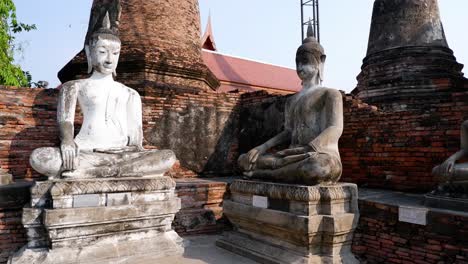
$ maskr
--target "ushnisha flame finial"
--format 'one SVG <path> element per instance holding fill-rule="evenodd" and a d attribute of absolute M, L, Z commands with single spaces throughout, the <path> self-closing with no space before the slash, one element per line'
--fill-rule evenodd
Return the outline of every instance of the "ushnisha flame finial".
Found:
<path fill-rule="evenodd" d="M 315 32 L 314 32 L 312 24 L 310 20 L 309 20 L 308 24 L 307 33 L 307 38 L 312 37 L 316 38 L 315 37 Z"/>

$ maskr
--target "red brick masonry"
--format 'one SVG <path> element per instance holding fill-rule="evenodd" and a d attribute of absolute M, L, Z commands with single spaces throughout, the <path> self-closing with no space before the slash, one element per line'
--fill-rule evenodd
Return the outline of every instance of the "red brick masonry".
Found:
<path fill-rule="evenodd" d="M 459 129 L 462 122 L 468 118 L 468 89 L 454 89 L 440 80 L 441 91 L 428 98 L 424 98 L 391 107 L 380 109 L 366 104 L 348 95 L 344 97 L 345 130 L 339 144 L 344 169 L 342 181 L 357 183 L 364 186 L 409 191 L 430 191 L 436 183 L 430 173 L 433 167 L 459 149 Z M 281 129 L 282 112 L 264 119 L 259 129 L 250 131 L 243 127 L 253 127 L 255 121 L 249 119 L 256 113 L 249 112 L 239 119 L 239 114 L 260 105 L 259 115 L 268 115 L 269 107 L 283 104 L 284 97 L 260 92 L 242 95 L 237 93 L 221 94 L 206 92 L 164 91 L 158 92 L 146 92 L 143 98 L 145 137 L 149 140 L 148 144 L 157 147 L 161 144 L 165 148 L 175 148 L 181 162 L 172 174 L 176 177 L 191 177 L 201 174 L 215 175 L 232 173 L 240 151 L 238 147 L 239 133 L 244 133 L 240 140 L 248 138 L 254 141 L 247 144 L 254 146 L 261 143 L 263 138 L 255 139 L 260 131 L 270 131 Z M 35 178 L 39 176 L 28 166 L 28 159 L 31 151 L 38 147 L 58 145 L 55 108 L 57 91 L 52 90 L 0 87 L 0 164 L 17 178 Z M 173 132 L 177 132 L 178 139 L 174 141 Z M 187 144 L 180 144 L 180 138 L 184 138 Z"/>
<path fill-rule="evenodd" d="M 144 107 L 143 112 L 143 122 L 147 149 L 156 147 L 173 149 L 180 161 L 170 174 L 175 177 L 193 177 L 199 174 L 208 174 L 215 175 L 221 173 L 227 174 L 232 172 L 237 158 L 237 130 L 236 119 L 237 108 L 241 95 L 237 93 L 219 94 L 212 92 L 205 92 L 163 89 L 157 91 L 147 91 L 142 98 Z M 0 86 L 0 165 L 17 179 L 37 179 L 41 177 L 29 167 L 29 155 L 36 147 L 59 146 L 58 132 L 56 121 L 56 109 L 58 90 L 52 90 L 6 87 Z M 77 115 L 74 128 L 79 129 L 82 119 Z"/>
<path fill-rule="evenodd" d="M 468 91 L 452 91 L 435 92 L 431 98 L 417 98 L 414 102 L 400 103 L 385 109 L 378 109 L 349 96 L 345 97 L 345 129 L 340 141 L 340 152 L 344 168 L 342 181 L 358 183 L 365 186 L 407 191 L 430 191 L 437 183 L 431 174 L 433 167 L 440 163 L 460 148 L 460 127 L 463 121 L 468 119 Z"/>
<path fill-rule="evenodd" d="M 447 210 L 429 209 L 427 216 L 427 226 L 400 222 L 397 208 L 401 205 L 424 208 L 420 205 L 422 201 L 422 195 L 407 195 L 400 193 L 388 191 L 359 189 L 359 195 L 360 221 L 354 237 L 353 246 L 353 252 L 367 263 L 397 263 L 408 264 L 412 263 L 423 264 L 468 263 L 468 214 Z"/>
<path fill-rule="evenodd" d="M 18 250 L 27 243 L 26 230 L 23 228 L 21 220 L 22 220 L 22 208 L 6 209 L 0 209 L 0 263 L 6 263 L 10 255 Z"/>

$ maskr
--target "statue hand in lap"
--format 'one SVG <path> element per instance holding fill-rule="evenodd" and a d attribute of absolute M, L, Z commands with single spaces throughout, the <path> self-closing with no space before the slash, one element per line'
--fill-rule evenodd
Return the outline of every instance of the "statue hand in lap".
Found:
<path fill-rule="evenodd" d="M 279 151 L 278 150 L 277 155 L 285 157 L 287 156 L 296 155 L 305 154 L 314 150 L 310 147 L 295 147 L 297 148 L 284 149 L 286 150 Z"/>
<path fill-rule="evenodd" d="M 254 148 L 247 153 L 246 159 L 242 160 L 243 161 L 247 161 L 247 163 L 243 166 L 246 166 L 250 172 L 250 170 L 252 170 L 259 156 L 262 156 L 267 150 L 267 149 L 264 145 L 260 145 L 260 146 Z"/>
<path fill-rule="evenodd" d="M 91 35 L 86 50 L 92 73 L 91 77 L 87 79 L 72 81 L 65 83 L 60 92 L 57 114 L 61 143 L 60 148 L 47 147 L 34 150 L 30 158 L 31 166 L 38 172 L 51 178 L 65 177 L 70 178 L 121 177 L 136 176 L 155 176 L 162 175 L 172 167 L 176 159 L 174 153 L 170 150 L 147 150 L 143 149 L 142 108 L 141 98 L 136 91 L 120 83 L 114 81 L 113 77 L 117 66 L 121 45 L 120 41 L 109 28 L 104 28 Z M 75 110 L 78 103 L 83 115 L 83 121 L 79 134 L 74 138 L 74 124 Z"/>
<path fill-rule="evenodd" d="M 299 48 L 296 56 L 297 72 L 302 81 L 303 89 L 298 93 L 292 96 L 287 100 L 285 108 L 285 130 L 263 144 L 258 146 L 238 158 L 239 166 L 247 177 L 265 180 L 312 185 L 322 183 L 334 183 L 338 181 L 341 175 L 342 167 L 338 147 L 338 142 L 343 130 L 343 108 L 342 96 L 339 91 L 321 86 L 325 56 L 323 48 L 311 35 L 309 30 L 308 37 Z M 290 144 L 289 148 L 270 154 L 266 152 L 272 148 L 288 142 Z"/>
<path fill-rule="evenodd" d="M 450 157 L 445 161 L 434 169 L 433 173 L 439 176 L 440 180 L 444 181 L 448 181 L 451 177 L 453 175 L 453 171 L 455 164 L 456 160 Z"/>

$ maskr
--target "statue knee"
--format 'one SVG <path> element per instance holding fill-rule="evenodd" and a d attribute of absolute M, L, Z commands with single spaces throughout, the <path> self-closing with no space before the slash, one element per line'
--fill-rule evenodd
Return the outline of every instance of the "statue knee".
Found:
<path fill-rule="evenodd" d="M 432 170 L 432 176 L 438 176 L 436 177 L 440 176 L 440 165 L 435 166 Z"/>
<path fill-rule="evenodd" d="M 147 160 L 147 161 L 151 162 L 153 167 L 155 166 L 160 170 L 167 170 L 171 169 L 176 162 L 177 160 L 175 153 L 171 150 L 165 150 L 167 149 L 163 150 L 153 150 L 147 151 L 145 155 Z M 133 166 L 129 166 L 132 167 L 133 169 Z"/>
<path fill-rule="evenodd" d="M 324 179 L 328 177 L 330 173 L 330 169 L 326 167 L 321 167 L 316 164 L 312 163 L 307 163 L 301 168 L 302 174 L 301 172 L 302 180 L 302 181 L 308 185 L 314 185 L 320 183 L 324 181 Z"/>
<path fill-rule="evenodd" d="M 462 127 L 465 129 L 467 129 L 468 127 L 468 120 L 466 120 L 462 123 Z"/>
<path fill-rule="evenodd" d="M 62 163 L 61 154 L 58 148 L 47 147 L 41 148 L 36 149 L 31 153 L 30 160 L 30 164 L 32 168 L 41 174 L 51 177 L 59 176 L 61 169 Z"/>
<path fill-rule="evenodd" d="M 321 183 L 333 182 L 337 182 L 341 176 L 341 167 L 334 163 L 326 159 L 320 160 L 313 159 L 309 159 L 307 163 L 302 166 L 302 172 L 303 180 L 306 184 L 313 185 Z"/>
<path fill-rule="evenodd" d="M 239 156 L 238 161 L 238 166 L 242 169 L 240 170 L 245 171 L 249 170 L 250 164 L 249 162 L 246 154 L 243 154 Z"/>
<path fill-rule="evenodd" d="M 161 152 L 163 158 L 162 158 L 163 160 L 167 165 L 170 168 L 174 165 L 177 159 L 175 153 L 171 150 L 161 150 L 162 154 Z"/>

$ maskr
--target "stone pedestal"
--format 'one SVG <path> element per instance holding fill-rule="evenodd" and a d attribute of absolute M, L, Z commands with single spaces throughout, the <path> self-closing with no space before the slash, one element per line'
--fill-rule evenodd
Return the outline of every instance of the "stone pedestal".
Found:
<path fill-rule="evenodd" d="M 183 254 L 182 239 L 172 230 L 171 225 L 175 214 L 179 211 L 181 206 L 179 198 L 175 197 L 175 183 L 170 177 L 153 177 L 149 178 L 138 178 L 74 180 L 53 180 L 42 182 L 37 182 L 31 189 L 31 204 L 24 209 L 23 218 L 23 224 L 27 230 L 28 238 L 28 245 L 18 252 L 10 259 L 10 263 L 58 263 L 62 264 L 73 263 L 107 263 L 112 262 L 125 263 L 126 258 L 138 256 L 146 257 L 150 256 L 155 258 L 170 255 Z"/>
<path fill-rule="evenodd" d="M 234 226 L 234 231 L 227 233 L 217 242 L 218 246 L 262 263 L 359 263 L 351 252 L 351 245 L 353 232 L 357 225 L 359 216 L 357 200 L 358 194 L 356 185 L 343 183 L 329 186 L 306 186 L 239 180 L 232 183 L 231 188 L 231 198 L 224 201 L 224 213 Z"/>

